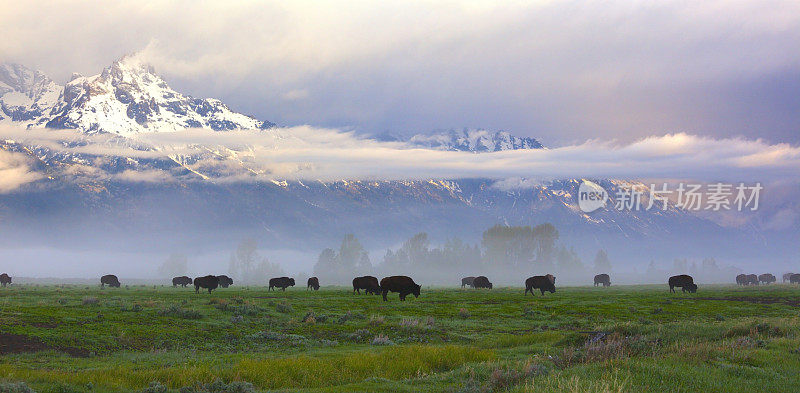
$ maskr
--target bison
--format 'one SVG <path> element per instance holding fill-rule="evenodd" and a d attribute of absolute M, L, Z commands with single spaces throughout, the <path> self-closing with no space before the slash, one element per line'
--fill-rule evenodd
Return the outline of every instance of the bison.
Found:
<path fill-rule="evenodd" d="M 354 278 L 352 282 L 353 286 L 353 292 L 360 294 L 360 290 L 364 289 L 366 294 L 381 294 L 381 288 L 377 278 L 372 276 L 363 276 Z"/>
<path fill-rule="evenodd" d="M 483 288 L 492 289 L 493 286 L 486 276 L 479 276 L 474 279 L 472 286 L 474 288 Z"/>
<path fill-rule="evenodd" d="M 594 276 L 594 286 L 601 285 L 602 283 L 603 287 L 607 287 L 611 285 L 610 278 L 611 277 L 607 274 L 599 274 Z"/>
<path fill-rule="evenodd" d="M 743 286 L 748 284 L 748 278 L 746 274 L 738 274 L 735 279 L 737 285 L 741 285 Z"/>
<path fill-rule="evenodd" d="M 192 284 L 192 280 L 190 277 L 186 276 L 178 276 L 180 277 L 175 277 L 172 279 L 172 283 L 173 287 L 177 287 L 179 285 L 183 287 L 185 287 L 190 284 Z"/>
<path fill-rule="evenodd" d="M 795 284 L 796 283 L 800 284 L 800 274 L 792 274 L 789 279 L 789 281 L 791 284 Z"/>
<path fill-rule="evenodd" d="M 403 302 L 408 294 L 413 294 L 415 298 L 419 297 L 421 286 L 417 284 L 409 276 L 391 276 L 389 277 L 384 277 L 380 282 L 380 287 L 382 295 L 384 301 L 388 301 L 387 296 L 388 292 L 398 292 L 400 300 Z"/>
<path fill-rule="evenodd" d="M 788 273 L 784 273 L 782 276 L 782 282 L 784 283 L 788 281 L 790 281 L 790 279 L 793 274 L 794 273 L 789 272 Z"/>
<path fill-rule="evenodd" d="M 668 281 L 671 293 L 677 292 L 673 289 L 676 287 L 681 287 L 683 292 L 695 293 L 697 289 L 697 285 L 693 282 L 693 278 L 688 275 L 683 274 L 681 275 L 671 276 Z"/>
<path fill-rule="evenodd" d="M 223 288 L 227 288 L 231 285 L 233 285 L 233 280 L 229 277 L 225 275 L 221 275 L 217 276 L 217 277 L 219 281 L 219 286 Z"/>
<path fill-rule="evenodd" d="M 320 286 L 319 281 L 317 277 L 309 277 L 307 281 L 307 290 L 310 289 L 315 290 L 319 290 Z"/>
<path fill-rule="evenodd" d="M 274 288 L 281 288 L 284 292 L 287 287 L 294 286 L 295 282 L 294 278 L 284 277 L 279 277 L 275 278 L 271 278 L 269 281 L 269 286 L 268 290 L 274 290 Z"/>
<path fill-rule="evenodd" d="M 461 287 L 463 288 L 466 286 L 473 287 L 473 283 L 475 279 L 475 277 L 473 276 L 470 276 L 462 278 L 461 283 Z"/>
<path fill-rule="evenodd" d="M 758 276 L 755 274 L 749 274 L 748 273 L 747 278 L 748 285 L 759 285 L 759 283 Z"/>
<path fill-rule="evenodd" d="M 109 285 L 111 287 L 115 287 L 119 288 L 121 285 L 117 277 L 117 276 L 109 274 L 110 275 L 105 275 L 101 277 L 101 287 L 105 287 L 105 285 Z"/>
<path fill-rule="evenodd" d="M 219 277 L 214 275 L 208 275 L 204 276 L 195 278 L 193 282 L 195 287 L 196 293 L 199 293 L 199 289 L 202 288 L 207 289 L 209 294 L 215 289 L 217 289 L 219 285 Z"/>
<path fill-rule="evenodd" d="M 773 283 L 777 281 L 775 276 L 774 275 L 769 273 L 765 273 L 758 276 L 758 281 L 764 284 L 768 284 Z"/>
<path fill-rule="evenodd" d="M 0 274 L 0 284 L 3 286 L 1 287 L 5 287 L 12 282 L 12 277 L 10 277 L 7 273 L 4 273 Z"/>
<path fill-rule="evenodd" d="M 526 279 L 525 284 L 526 288 L 524 294 L 525 295 L 530 291 L 531 295 L 535 295 L 533 290 L 538 288 L 543 296 L 545 291 L 549 291 L 551 293 L 555 293 L 555 285 L 554 287 L 555 277 L 549 274 L 545 276 L 533 276 Z"/>

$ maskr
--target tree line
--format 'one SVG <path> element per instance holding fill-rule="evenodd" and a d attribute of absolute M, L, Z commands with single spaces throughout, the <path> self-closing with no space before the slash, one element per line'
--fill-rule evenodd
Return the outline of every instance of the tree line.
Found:
<path fill-rule="evenodd" d="M 402 274 L 420 275 L 425 277 L 426 282 L 450 284 L 461 275 L 489 275 L 503 282 L 502 275 L 518 278 L 520 274 L 527 274 L 555 272 L 587 272 L 586 268 L 574 248 L 559 244 L 559 232 L 550 222 L 534 226 L 510 226 L 498 224 L 484 231 L 480 243 L 470 244 L 456 238 L 449 239 L 440 245 L 432 245 L 427 233 L 416 233 L 396 249 L 388 249 L 379 263 L 373 264 L 367 251 L 353 234 L 345 235 L 338 249 L 326 248 L 320 254 L 312 272 L 324 282 L 347 285 L 355 276 L 366 275 L 380 276 Z M 611 269 L 611 264 L 605 251 L 600 250 L 595 258 L 593 269 L 587 270 L 607 271 Z"/>

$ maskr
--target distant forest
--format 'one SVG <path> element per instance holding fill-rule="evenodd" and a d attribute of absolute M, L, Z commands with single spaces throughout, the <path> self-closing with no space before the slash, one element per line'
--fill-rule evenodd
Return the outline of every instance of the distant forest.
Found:
<path fill-rule="evenodd" d="M 409 238 L 398 249 L 388 249 L 380 260 L 374 262 L 367 251 L 354 234 L 346 234 L 337 248 L 326 248 L 321 251 L 310 274 L 319 278 L 322 285 L 350 285 L 354 277 L 365 275 L 380 277 L 391 275 L 410 275 L 420 282 L 429 285 L 459 285 L 461 277 L 484 275 L 497 285 L 520 285 L 525 278 L 532 275 L 555 274 L 558 284 L 581 285 L 591 284 L 593 275 L 600 273 L 612 274 L 612 283 L 663 283 L 669 274 L 690 274 L 703 282 L 728 282 L 741 270 L 731 267 L 720 267 L 714 258 L 705 258 L 700 263 L 683 259 L 675 259 L 669 269 L 658 268 L 652 259 L 640 261 L 641 270 L 614 271 L 611 258 L 604 249 L 597 249 L 593 259 L 585 263 L 572 246 L 564 245 L 559 238 L 559 231 L 550 222 L 534 226 L 518 226 L 496 225 L 483 231 L 480 243 L 470 244 L 458 238 L 452 238 L 439 245 L 432 245 L 427 233 L 418 233 Z M 265 285 L 270 278 L 287 275 L 282 266 L 261 255 L 254 239 L 244 239 L 230 256 L 228 271 L 237 283 L 247 285 Z M 184 255 L 176 254 L 170 256 L 158 269 L 159 276 L 168 278 L 185 274 L 187 270 L 187 259 Z M 298 286 L 303 286 L 310 275 L 302 273 L 295 275 Z"/>

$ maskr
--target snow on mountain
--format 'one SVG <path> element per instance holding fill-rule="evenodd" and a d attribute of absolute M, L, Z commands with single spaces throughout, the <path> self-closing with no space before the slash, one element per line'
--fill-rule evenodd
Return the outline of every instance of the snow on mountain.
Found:
<path fill-rule="evenodd" d="M 463 129 L 461 130 L 449 130 L 428 135 L 424 134 L 418 134 L 411 137 L 408 141 L 409 144 L 418 147 L 453 151 L 490 152 L 509 150 L 528 149 L 539 149 L 544 147 L 536 139 L 527 137 L 516 137 L 505 131 L 492 132 L 484 129 Z"/>
<path fill-rule="evenodd" d="M 21 124 L 26 126 L 41 127 L 48 121 L 50 112 L 57 103 L 63 88 L 39 71 L 32 70 L 17 64 L 0 64 L 0 124 Z"/>
<path fill-rule="evenodd" d="M 145 132 L 167 132 L 190 128 L 209 128 L 215 130 L 254 129 L 268 129 L 275 124 L 232 111 L 219 100 L 194 98 L 175 91 L 147 64 L 136 55 L 128 55 L 116 61 L 99 75 L 87 77 L 76 75 L 62 88 L 37 71 L 31 71 L 19 65 L 4 65 L 0 70 L 0 102 L 5 118 L 16 124 L 28 127 L 38 127 L 78 129 L 88 133 L 99 133 L 104 132 L 127 136 Z"/>

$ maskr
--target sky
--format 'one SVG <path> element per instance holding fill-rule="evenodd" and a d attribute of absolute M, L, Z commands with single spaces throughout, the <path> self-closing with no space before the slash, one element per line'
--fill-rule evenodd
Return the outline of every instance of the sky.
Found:
<path fill-rule="evenodd" d="M 532 136 L 551 147 L 580 145 L 590 139 L 617 140 L 627 144 L 652 136 L 684 133 L 700 137 L 762 139 L 767 145 L 800 143 L 800 50 L 800 1 L 615 1 L 595 2 L 508 1 L 501 4 L 485 1 L 350 1 L 346 2 L 274 1 L 197 2 L 186 1 L 102 2 L 98 1 L 4 2 L 0 12 L 0 59 L 39 68 L 62 84 L 74 71 L 91 76 L 125 53 L 141 52 L 175 89 L 195 96 L 220 98 L 236 110 L 289 127 L 302 125 L 349 130 L 362 134 L 396 133 L 409 134 L 440 129 L 470 127 L 507 130 L 518 136 Z"/>

